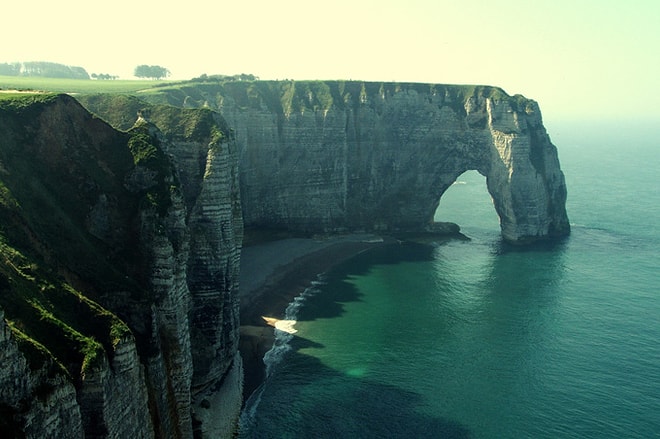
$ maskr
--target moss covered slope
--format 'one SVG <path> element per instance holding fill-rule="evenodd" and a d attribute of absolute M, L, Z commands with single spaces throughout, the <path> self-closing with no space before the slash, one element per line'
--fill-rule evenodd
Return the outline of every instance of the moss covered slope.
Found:
<path fill-rule="evenodd" d="M 39 367 L 41 356 L 48 354 L 77 382 L 87 368 L 95 366 L 106 354 L 111 359 L 116 343 L 130 331 L 123 321 L 98 303 L 99 299 L 121 292 L 135 297 L 148 296 L 139 274 L 140 256 L 137 250 L 136 214 L 147 194 L 128 191 L 123 180 L 135 167 L 135 160 L 128 145 L 138 134 L 118 132 L 86 111 L 73 99 L 65 95 L 29 95 L 0 100 L 0 210 L 0 305 L 30 359 Z"/>

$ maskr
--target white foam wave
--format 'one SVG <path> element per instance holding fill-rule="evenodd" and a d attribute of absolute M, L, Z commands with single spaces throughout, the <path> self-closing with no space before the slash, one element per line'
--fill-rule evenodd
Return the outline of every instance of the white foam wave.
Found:
<path fill-rule="evenodd" d="M 322 275 L 319 275 L 316 281 L 312 281 L 310 287 L 306 288 L 301 294 L 293 299 L 286 308 L 283 319 L 279 319 L 268 317 L 262 317 L 269 325 L 274 326 L 274 343 L 270 350 L 265 353 L 263 360 L 266 371 L 266 379 L 247 401 L 240 418 L 240 429 L 245 432 L 253 423 L 266 386 L 268 378 L 272 375 L 275 367 L 282 362 L 287 353 L 292 349 L 291 343 L 297 330 L 295 327 L 299 311 L 309 297 L 311 297 L 319 292 L 317 287 L 324 284 Z"/>
<path fill-rule="evenodd" d="M 256 415 L 257 409 L 261 401 L 265 387 L 263 383 L 249 398 L 245 405 L 245 406 L 239 417 L 239 438 L 244 436 L 240 433 L 245 433 L 249 431 L 251 424 L 253 426 Z"/>
<path fill-rule="evenodd" d="M 314 295 L 319 291 L 316 287 L 323 284 L 320 276 L 317 281 L 313 281 L 310 287 L 306 288 L 301 294 L 293 299 L 289 304 L 285 310 L 283 319 L 275 319 L 264 317 L 268 324 L 275 327 L 274 335 L 275 337 L 272 348 L 265 354 L 263 360 L 266 367 L 266 379 L 271 375 L 274 367 L 282 361 L 284 357 L 291 349 L 291 342 L 297 330 L 295 327 L 300 308 L 302 307 L 308 298 Z"/>

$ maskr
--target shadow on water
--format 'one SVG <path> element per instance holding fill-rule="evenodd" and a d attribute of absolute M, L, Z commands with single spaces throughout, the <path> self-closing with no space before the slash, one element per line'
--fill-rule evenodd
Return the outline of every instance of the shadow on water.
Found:
<path fill-rule="evenodd" d="M 295 321 L 313 321 L 319 319 L 329 319 L 341 317 L 345 314 L 345 307 L 347 303 L 361 301 L 361 293 L 349 282 L 345 280 L 337 283 L 337 288 L 333 290 L 333 295 L 323 295 L 322 300 L 309 301 L 305 296 L 314 295 L 317 291 L 315 287 L 307 285 L 300 285 L 299 273 L 293 272 L 285 276 L 280 282 L 277 289 L 285 292 L 309 287 L 302 295 L 289 304 L 289 306 L 297 300 L 303 301 L 306 305 L 297 309 Z M 402 243 L 376 247 L 359 254 L 332 269 L 328 274 L 336 278 L 334 272 L 340 272 L 343 280 L 352 276 L 363 275 L 369 272 L 374 263 L 394 264 L 406 259 L 415 260 L 432 257 L 432 247 L 413 244 Z M 253 335 L 241 333 L 240 352 L 244 360 L 245 375 L 244 394 L 246 398 L 254 392 L 260 384 L 265 375 L 264 363 L 261 359 L 267 351 L 271 338 L 260 334 Z M 269 307 L 259 303 L 251 308 L 260 312 L 249 311 L 240 313 L 242 325 L 251 325 L 264 328 L 264 315 L 287 320 L 292 318 L 281 314 L 281 311 L 273 312 L 268 311 Z M 274 293 L 286 298 L 286 293 L 279 293 Z M 282 310 L 285 306 L 277 302 Z M 309 346 L 319 348 L 323 346 Z"/>
<path fill-rule="evenodd" d="M 332 296 L 328 295 L 321 300 L 316 300 L 306 303 L 305 307 L 301 309 L 297 321 L 312 321 L 318 319 L 324 319 L 341 317 L 345 312 L 345 304 L 351 302 L 360 302 L 363 294 L 349 280 L 355 277 L 367 275 L 375 265 L 393 265 L 405 262 L 416 262 L 432 260 L 434 252 L 434 245 L 407 242 L 401 242 L 368 250 L 333 268 L 327 275 L 343 281 L 333 282 Z"/>
<path fill-rule="evenodd" d="M 316 358 L 299 352 L 301 348 L 310 344 L 307 340 L 296 336 L 292 344 L 294 348 L 274 376 L 265 384 L 269 390 L 260 395 L 259 409 L 252 418 L 243 423 L 239 438 L 335 438 L 339 437 L 372 438 L 432 438 L 465 439 L 470 437 L 469 430 L 457 422 L 420 413 L 417 409 L 424 402 L 419 394 L 359 377 L 348 376 L 326 366 Z"/>
<path fill-rule="evenodd" d="M 452 305 L 452 297 L 446 296 L 442 301 L 450 312 L 459 313 L 460 319 L 445 321 L 449 314 L 437 320 L 424 319 L 435 324 L 428 334 L 437 340 L 446 331 L 448 344 L 463 334 L 466 338 L 460 345 L 482 339 L 478 360 L 467 374 L 450 365 L 446 372 L 459 381 L 469 375 L 477 383 L 468 389 L 477 401 L 486 398 L 492 407 L 499 407 L 502 401 L 522 400 L 526 394 L 526 366 L 530 361 L 536 364 L 543 361 L 531 346 L 547 342 L 548 321 L 553 319 L 557 291 L 554 286 L 563 278 L 563 251 L 567 241 L 541 243 L 520 248 L 497 240 L 491 244 L 491 256 L 483 259 L 484 278 L 475 282 L 473 290 L 463 288 L 463 283 L 452 283 L 451 277 L 462 275 L 451 271 L 461 264 L 461 252 L 480 252 L 457 242 L 448 247 L 408 242 L 375 248 L 335 267 L 328 275 L 332 282 L 332 289 L 308 301 L 299 310 L 295 320 L 303 322 L 344 317 L 349 303 L 365 301 L 364 295 L 351 280 L 368 275 L 377 267 L 395 275 L 397 271 L 386 268 L 398 264 L 444 260 L 441 277 L 448 280 L 445 290 L 454 292 L 456 301 L 471 294 L 471 306 Z M 313 437 L 412 438 L 420 437 L 467 438 L 475 433 L 459 420 L 433 414 L 426 406 L 428 396 L 352 370 L 339 370 L 304 352 L 307 348 L 326 349 L 322 344 L 293 334 L 289 343 L 291 348 L 258 393 L 259 401 L 240 436 L 244 438 L 270 437 L 293 438 Z M 492 370 L 504 360 L 512 374 L 500 378 L 501 385 L 489 384 L 484 370 Z M 463 388 L 449 385 L 447 398 L 465 398 Z M 483 388 L 489 388 L 493 395 L 483 395 Z M 492 418 L 484 422 L 498 422 Z M 506 418 L 506 413 L 495 410 Z"/>
<path fill-rule="evenodd" d="M 245 409 L 239 438 L 277 437 L 282 438 L 325 438 L 348 437 L 373 438 L 410 438 L 433 437 L 453 439 L 470 438 L 469 429 L 455 421 L 422 413 L 419 409 L 425 404 L 423 396 L 415 392 L 372 380 L 357 372 L 344 372 L 331 368 L 315 357 L 300 351 L 311 347 L 323 350 L 323 345 L 292 333 L 285 360 L 275 366 L 274 371 L 252 396 Z M 345 314 L 345 304 L 362 301 L 362 293 L 349 281 L 352 277 L 367 275 L 374 266 L 391 265 L 406 262 L 427 261 L 433 258 L 434 246 L 406 242 L 372 249 L 335 267 L 328 275 L 335 279 L 345 279 L 332 282 L 332 292 L 306 302 L 296 317 L 297 321 L 338 318 Z"/>

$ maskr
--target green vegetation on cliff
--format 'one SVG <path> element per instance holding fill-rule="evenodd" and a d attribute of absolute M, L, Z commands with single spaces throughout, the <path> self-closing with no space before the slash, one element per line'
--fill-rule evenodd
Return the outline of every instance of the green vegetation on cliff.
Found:
<path fill-rule="evenodd" d="M 414 83 L 376 82 L 333 80 L 324 81 L 316 80 L 299 81 L 287 80 L 277 81 L 259 80 L 249 81 L 243 80 L 239 81 L 222 78 L 206 77 L 193 80 L 169 84 L 140 91 L 136 96 L 151 103 L 171 105 L 184 108 L 211 108 L 221 111 L 229 100 L 238 108 L 265 108 L 276 114 L 287 116 L 308 111 L 326 112 L 332 108 L 343 110 L 350 109 L 357 110 L 361 105 L 377 109 L 382 105 L 382 101 L 402 92 L 434 97 L 442 104 L 450 107 L 460 114 L 464 114 L 466 102 L 473 97 L 489 98 L 497 101 L 508 100 L 515 109 L 521 108 L 531 101 L 519 95 L 512 97 L 499 87 L 476 85 L 453 85 Z"/>
<path fill-rule="evenodd" d="M 0 111 L 17 112 L 26 111 L 32 108 L 35 109 L 34 104 L 43 104 L 55 101 L 58 95 L 50 92 L 36 93 L 10 92 L 12 93 L 0 93 Z"/>
<path fill-rule="evenodd" d="M 3 378 L 15 382 L 17 398 L 0 401 L 0 431 L 21 433 L 32 418 L 23 415 L 37 401 L 49 401 L 67 392 L 62 424 L 53 428 L 68 429 L 68 415 L 81 417 L 86 435 L 107 434 L 119 437 L 148 436 L 154 424 L 158 434 L 170 437 L 190 427 L 187 387 L 194 379 L 197 387 L 210 385 L 224 375 L 234 360 L 236 345 L 225 341 L 238 335 L 235 295 L 227 296 L 223 291 L 234 291 L 241 234 L 235 155 L 227 141 L 232 135 L 217 112 L 207 109 L 185 109 L 150 104 L 124 94 L 90 96 L 89 107 L 96 103 L 111 110 L 95 116 L 70 95 L 0 92 L 0 306 L 0 312 L 15 340 L 4 347 L 12 363 Z M 196 282 L 200 291 L 219 290 L 208 303 L 197 304 L 184 282 Z M 141 425 L 123 427 L 127 406 Z M 196 277 L 184 275 L 191 260 L 196 264 Z M 77 386 L 80 411 L 76 408 L 70 382 Z M 25 364 L 16 347 L 26 359 L 33 372 L 21 377 Z M 203 367 L 200 372 L 192 367 L 201 355 Z M 195 237 L 204 241 L 198 250 L 191 243 Z M 202 324 L 211 336 L 198 336 Z M 117 120 L 126 126 L 120 130 L 112 127 Z"/>
<path fill-rule="evenodd" d="M 498 101 L 507 100 L 514 110 L 525 111 L 532 101 L 520 95 L 510 96 L 501 88 L 482 85 L 459 85 L 333 80 L 260 80 L 250 77 L 204 76 L 186 81 L 82 81 L 46 78 L 28 78 L 0 76 L 0 89 L 43 90 L 75 94 L 89 109 L 94 107 L 93 100 L 103 104 L 104 112 L 114 112 L 118 117 L 111 120 L 105 113 L 103 117 L 119 129 L 128 130 L 134 121 L 134 113 L 125 111 L 121 115 L 117 110 L 143 107 L 147 103 L 180 108 L 207 108 L 221 112 L 228 99 L 238 108 L 267 108 L 273 113 L 285 116 L 306 111 L 326 111 L 334 107 L 339 109 L 354 108 L 364 105 L 377 108 L 381 100 L 401 92 L 414 92 L 420 94 L 440 97 L 443 104 L 451 107 L 460 114 L 464 113 L 467 100 L 477 96 Z M 112 97 L 99 98 L 102 95 L 121 95 L 125 95 L 113 104 Z M 129 96 L 134 100 L 131 104 L 125 98 Z M 161 128 L 165 128 L 153 120 Z"/>
<path fill-rule="evenodd" d="M 82 294 L 66 283 L 48 268 L 41 268 L 45 263 L 37 258 L 27 256 L 7 243 L 7 236 L 0 236 L 0 258 L 0 305 L 4 310 L 21 349 L 28 360 L 31 368 L 36 369 L 50 363 L 51 373 L 64 369 L 68 375 L 77 380 L 85 371 L 100 365 L 104 354 L 112 356 L 115 348 L 120 339 L 130 334 L 128 327 L 116 316 Z M 5 219 L 5 215 L 0 215 L 0 219 Z"/>
<path fill-rule="evenodd" d="M 170 140 L 179 140 L 183 139 L 216 143 L 220 142 L 229 135 L 230 131 L 224 120 L 208 108 L 194 109 L 179 108 L 166 104 L 152 104 L 137 97 L 125 94 L 112 94 L 102 93 L 76 96 L 80 103 L 91 112 L 98 115 L 117 129 L 126 131 L 133 127 L 139 115 L 156 126 Z"/>
<path fill-rule="evenodd" d="M 177 189 L 178 183 L 174 178 L 175 172 L 169 159 L 160 146 L 160 141 L 151 131 L 153 126 L 146 122 L 142 122 L 135 125 L 129 132 L 128 147 L 132 155 L 136 168 L 142 168 L 151 173 L 151 181 L 140 187 L 142 195 L 142 201 L 148 203 L 148 207 L 155 209 L 161 217 L 165 216 L 172 203 L 172 195 Z"/>
<path fill-rule="evenodd" d="M 52 372 L 63 371 L 79 384 L 83 373 L 112 358 L 118 342 L 132 333 L 118 315 L 135 317 L 138 312 L 130 303 L 145 303 L 146 315 L 139 316 L 142 325 L 150 325 L 149 303 L 153 300 L 147 270 L 149 250 L 142 247 L 144 214 L 155 223 L 157 233 L 180 188 L 175 170 L 164 144 L 171 140 L 199 141 L 203 144 L 219 144 L 230 133 L 222 118 L 209 109 L 181 109 L 150 104 L 123 94 L 90 95 L 86 104 L 105 108 L 104 118 L 128 127 L 121 132 L 86 110 L 73 97 L 48 93 L 0 93 L 0 202 L 0 304 L 22 350 L 34 369 L 50 363 Z M 140 349 L 148 349 L 148 341 L 135 334 Z M 138 113 L 145 117 L 136 123 Z M 157 126 L 168 127 L 163 133 Z"/>
<path fill-rule="evenodd" d="M 107 291 L 142 291 L 141 285 L 130 277 L 135 260 L 134 241 L 130 217 L 136 214 L 137 199 L 123 188 L 121 177 L 134 166 L 127 144 L 127 134 L 117 132 L 85 111 L 69 96 L 31 94 L 0 98 L 0 130 L 4 133 L 0 140 L 0 304 L 22 350 L 34 369 L 50 364 L 52 374 L 62 369 L 78 383 L 84 372 L 101 365 L 106 356 L 111 359 L 118 342 L 131 334 L 125 323 L 90 297 L 99 297 Z M 112 213 L 100 212 L 101 218 L 93 218 L 103 197 L 123 206 L 116 218 L 101 217 Z M 109 227 L 105 230 L 94 222 L 122 223 L 128 226 L 126 237 L 115 236 Z M 96 237 L 90 230 L 98 230 Z M 89 137 L 94 132 L 99 138 Z"/>

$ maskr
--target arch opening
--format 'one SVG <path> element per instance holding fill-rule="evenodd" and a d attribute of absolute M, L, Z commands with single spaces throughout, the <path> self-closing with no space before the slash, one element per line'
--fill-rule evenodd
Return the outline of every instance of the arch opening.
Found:
<path fill-rule="evenodd" d="M 441 222 L 452 222 L 459 225 L 463 234 L 470 237 L 495 234 L 500 235 L 500 219 L 497 213 L 491 196 L 487 188 L 486 177 L 475 170 L 468 170 L 459 176 L 451 186 L 442 194 L 437 208 L 434 215 L 434 221 Z"/>

